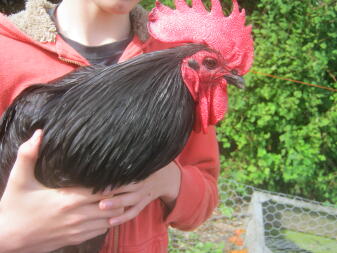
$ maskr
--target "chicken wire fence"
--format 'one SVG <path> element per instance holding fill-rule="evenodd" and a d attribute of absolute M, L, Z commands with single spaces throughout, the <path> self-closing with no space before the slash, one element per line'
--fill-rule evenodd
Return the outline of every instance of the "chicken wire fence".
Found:
<path fill-rule="evenodd" d="M 170 229 L 170 239 L 169 252 L 174 253 L 182 252 L 199 253 L 209 253 L 226 252 L 237 253 L 241 252 L 258 253 L 284 252 L 289 253 L 337 253 L 337 207 L 330 204 L 317 202 L 294 196 L 266 191 L 231 180 L 225 180 L 219 185 L 220 199 L 220 204 L 208 221 L 195 231 L 191 232 L 186 232 Z"/>

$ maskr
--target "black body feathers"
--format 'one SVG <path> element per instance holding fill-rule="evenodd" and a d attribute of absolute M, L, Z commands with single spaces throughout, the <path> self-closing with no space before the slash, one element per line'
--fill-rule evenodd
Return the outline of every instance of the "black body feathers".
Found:
<path fill-rule="evenodd" d="M 91 188 L 95 191 L 103 190 L 108 186 L 115 187 L 142 180 L 174 159 L 182 150 L 192 130 L 194 121 L 194 101 L 182 80 L 180 68 L 183 59 L 205 48 L 204 46 L 192 44 L 170 49 L 141 55 L 131 60 L 112 66 L 91 66 L 81 68 L 51 83 L 31 86 L 22 92 L 4 114 L 0 123 L 0 141 L 1 195 L 5 186 L 10 170 L 13 166 L 19 145 L 29 138 L 35 129 L 43 128 L 44 136 L 35 172 L 36 177 L 40 182 L 49 187 L 82 186 Z"/>

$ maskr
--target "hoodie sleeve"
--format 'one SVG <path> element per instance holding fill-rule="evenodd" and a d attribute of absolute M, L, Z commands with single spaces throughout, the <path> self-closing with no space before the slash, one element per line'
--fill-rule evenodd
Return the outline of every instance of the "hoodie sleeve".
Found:
<path fill-rule="evenodd" d="M 173 227 L 183 230 L 191 230 L 197 227 L 205 221 L 212 213 L 218 203 L 217 179 L 218 179 L 220 165 L 219 160 L 219 153 L 215 130 L 213 126 L 208 129 L 207 134 L 193 132 L 185 148 L 175 161 L 181 171 L 181 184 L 177 200 L 175 206 L 166 218 L 166 222 Z"/>

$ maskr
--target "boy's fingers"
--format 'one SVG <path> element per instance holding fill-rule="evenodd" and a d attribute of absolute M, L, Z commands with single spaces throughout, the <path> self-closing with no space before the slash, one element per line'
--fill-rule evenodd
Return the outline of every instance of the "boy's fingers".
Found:
<path fill-rule="evenodd" d="M 139 197 L 140 196 L 137 192 L 135 193 L 128 193 L 115 196 L 112 198 L 102 200 L 99 204 L 99 208 L 102 210 L 106 210 L 125 207 L 132 206 L 136 204 L 141 201 Z"/>
<path fill-rule="evenodd" d="M 63 188 L 55 189 L 55 191 L 57 191 L 60 196 L 63 196 L 64 200 L 65 201 L 69 200 L 69 203 L 73 203 L 73 205 L 77 206 L 86 205 L 84 204 L 96 203 L 98 206 L 98 202 L 112 196 L 107 196 L 100 192 L 93 194 L 93 190 L 91 188 L 77 187 L 66 187 L 68 188 Z"/>
<path fill-rule="evenodd" d="M 109 221 L 109 222 L 111 226 L 115 226 L 121 224 L 122 224 L 136 217 L 145 207 L 148 203 L 149 202 L 144 201 L 139 203 L 138 204 L 127 209 L 124 213 L 119 216 L 110 218 Z"/>
<path fill-rule="evenodd" d="M 69 237 L 68 240 L 68 244 L 73 245 L 77 245 L 81 243 L 90 239 L 92 239 L 100 235 L 102 235 L 108 232 L 108 228 L 103 228 L 94 230 L 84 233 L 82 233 L 78 235 L 73 237 Z"/>
<path fill-rule="evenodd" d="M 34 175 L 34 170 L 42 138 L 42 130 L 38 129 L 40 130 L 36 130 L 31 138 L 20 146 L 18 151 L 16 160 L 13 167 L 9 177 L 9 181 L 14 179 L 16 185 L 24 185 L 28 183 L 37 182 Z"/>

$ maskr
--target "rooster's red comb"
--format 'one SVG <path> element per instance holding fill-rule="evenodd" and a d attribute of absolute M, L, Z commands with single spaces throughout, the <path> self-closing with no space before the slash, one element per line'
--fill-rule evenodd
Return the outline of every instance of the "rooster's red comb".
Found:
<path fill-rule="evenodd" d="M 175 0 L 176 9 L 174 10 L 164 5 L 157 1 L 156 6 L 149 14 L 149 18 L 148 29 L 150 33 L 154 38 L 163 42 L 174 43 L 199 43 L 206 44 L 213 49 L 221 53 L 228 65 L 229 69 L 236 69 L 239 75 L 243 75 L 248 72 L 253 60 L 253 42 L 251 34 L 251 26 L 245 26 L 245 10 L 239 11 L 239 7 L 237 1 L 233 0 L 233 11 L 229 16 L 225 17 L 219 0 L 211 0 L 212 4 L 211 10 L 207 11 L 201 0 L 192 0 L 192 7 L 188 6 L 185 0 Z"/>

